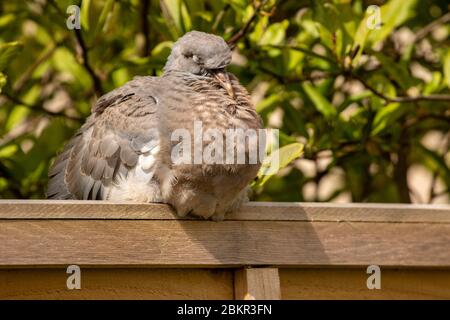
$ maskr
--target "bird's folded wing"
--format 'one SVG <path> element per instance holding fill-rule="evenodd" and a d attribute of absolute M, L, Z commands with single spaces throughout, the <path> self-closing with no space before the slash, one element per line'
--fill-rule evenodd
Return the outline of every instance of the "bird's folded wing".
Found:
<path fill-rule="evenodd" d="M 67 145 L 64 150 L 57 158 L 49 171 L 49 185 L 47 193 L 47 198 L 60 199 L 105 199 L 107 190 L 119 177 L 123 179 L 136 166 L 140 154 L 147 152 L 158 145 L 156 105 L 156 98 L 151 95 L 152 79 L 138 78 L 115 90 L 101 97 L 93 108 L 91 116 Z"/>

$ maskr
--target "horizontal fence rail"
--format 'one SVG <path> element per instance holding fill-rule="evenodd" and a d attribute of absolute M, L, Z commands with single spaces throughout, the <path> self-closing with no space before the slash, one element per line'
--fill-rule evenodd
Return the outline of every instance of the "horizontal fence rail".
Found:
<path fill-rule="evenodd" d="M 190 218 L 178 219 L 169 206 L 162 204 L 135 204 L 98 201 L 82 201 L 0 200 L 0 267 L 15 266 L 54 266 L 72 264 L 91 266 L 203 267 L 271 266 L 278 267 L 321 266 L 364 266 L 373 264 L 395 267 L 450 267 L 450 207 L 445 205 L 355 204 L 279 203 L 249 203 L 238 212 L 230 215 L 222 222 L 207 221 Z"/>

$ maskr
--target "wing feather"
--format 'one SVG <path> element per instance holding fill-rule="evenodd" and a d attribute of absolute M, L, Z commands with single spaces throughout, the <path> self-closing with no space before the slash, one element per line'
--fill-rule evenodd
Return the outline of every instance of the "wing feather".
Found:
<path fill-rule="evenodd" d="M 101 97 L 92 109 L 92 114 L 81 128 L 67 145 L 64 150 L 57 158 L 49 171 L 49 184 L 46 197 L 54 199 L 105 199 L 107 195 L 107 190 L 119 177 L 125 178 L 130 170 L 137 164 L 141 151 L 145 146 L 156 145 L 157 141 L 153 130 L 157 127 L 156 110 L 158 100 L 151 96 L 154 80 L 150 77 L 140 77 Z"/>

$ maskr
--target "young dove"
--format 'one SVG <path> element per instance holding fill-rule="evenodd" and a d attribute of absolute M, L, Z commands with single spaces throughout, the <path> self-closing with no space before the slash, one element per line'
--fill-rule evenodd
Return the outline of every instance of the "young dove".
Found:
<path fill-rule="evenodd" d="M 81 199 L 127 201 L 142 203 L 155 202 L 167 203 L 173 206 L 180 217 L 191 214 L 208 219 L 221 220 L 227 212 L 236 210 L 247 198 L 248 184 L 256 175 L 261 162 L 249 163 L 249 154 L 255 151 L 256 145 L 249 142 L 244 150 L 246 163 L 195 163 L 177 163 L 173 161 L 174 148 L 179 147 L 180 141 L 172 141 L 173 133 L 180 129 L 194 138 L 196 124 L 201 124 L 204 133 L 213 128 L 225 141 L 226 129 L 259 130 L 262 123 L 251 102 L 249 94 L 234 75 L 225 70 L 231 60 L 231 50 L 221 37 L 193 30 L 174 43 L 171 53 L 164 68 L 164 73 L 159 77 L 144 76 L 135 78 L 124 85 L 102 96 L 92 108 L 92 113 L 56 159 L 49 171 L 48 199 Z M 187 145 L 194 145 L 197 141 L 193 138 Z M 200 145 L 204 148 L 208 140 Z"/>

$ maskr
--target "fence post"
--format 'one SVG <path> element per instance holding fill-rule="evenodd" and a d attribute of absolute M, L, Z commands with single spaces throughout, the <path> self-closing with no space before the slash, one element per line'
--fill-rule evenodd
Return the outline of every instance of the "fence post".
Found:
<path fill-rule="evenodd" d="M 235 271 L 234 291 L 236 300 L 277 300 L 281 299 L 281 292 L 278 268 L 242 268 Z"/>

